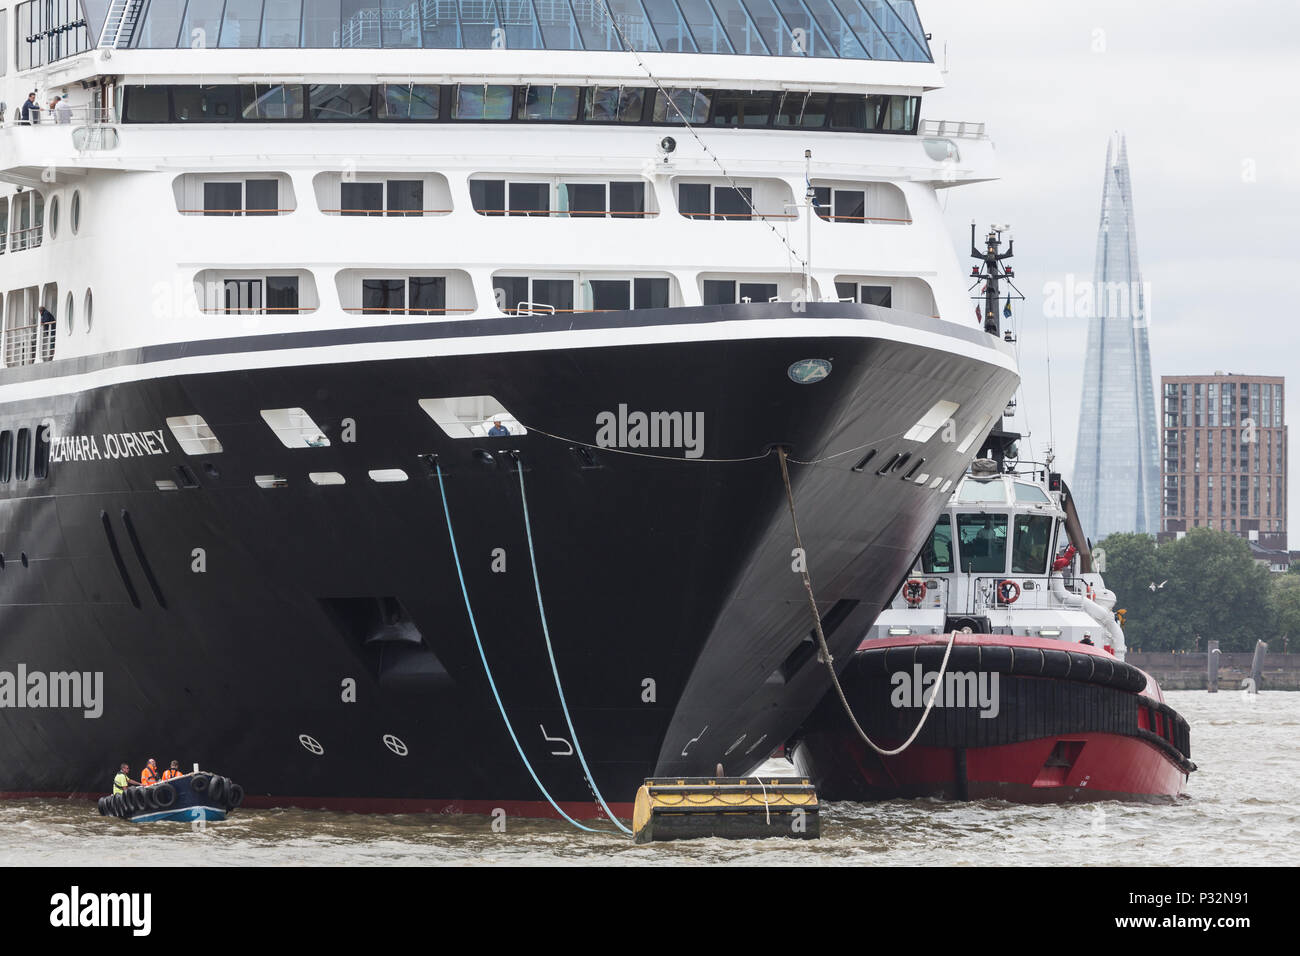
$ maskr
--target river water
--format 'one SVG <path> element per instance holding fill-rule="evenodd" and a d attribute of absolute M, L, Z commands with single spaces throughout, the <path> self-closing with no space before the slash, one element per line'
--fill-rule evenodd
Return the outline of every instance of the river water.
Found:
<path fill-rule="evenodd" d="M 1300 693 L 1264 691 L 1252 699 L 1238 692 L 1170 691 L 1167 699 L 1191 724 L 1192 756 L 1199 766 L 1178 802 L 1154 805 L 1111 802 L 1062 806 L 1021 806 L 994 800 L 962 804 L 923 800 L 824 806 L 820 841 L 745 841 L 707 840 L 638 846 L 619 834 L 584 834 L 559 821 L 509 819 L 504 833 L 493 832 L 487 816 L 367 815 L 298 810 L 241 811 L 198 832 L 186 824 L 137 825 L 99 816 L 92 803 L 50 800 L 0 802 L 0 865 L 480 865 L 844 864 L 927 865 L 1296 865 L 1300 859 Z"/>

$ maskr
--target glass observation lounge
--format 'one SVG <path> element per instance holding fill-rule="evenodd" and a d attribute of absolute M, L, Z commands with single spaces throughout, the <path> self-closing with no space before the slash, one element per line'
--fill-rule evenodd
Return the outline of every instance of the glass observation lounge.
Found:
<path fill-rule="evenodd" d="M 927 62 L 933 61 L 913 0 L 148 0 L 128 45 L 137 48 L 386 48 L 595 50 L 793 56 Z M 103 0 L 89 0 L 91 28 L 102 22 Z"/>

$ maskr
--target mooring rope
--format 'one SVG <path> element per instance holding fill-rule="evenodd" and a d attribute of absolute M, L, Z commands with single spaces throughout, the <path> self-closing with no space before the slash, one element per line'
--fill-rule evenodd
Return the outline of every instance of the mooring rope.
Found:
<path fill-rule="evenodd" d="M 526 494 L 522 461 L 516 456 L 515 462 L 518 473 L 522 507 L 540 620 L 556 689 L 559 697 L 566 723 L 571 735 L 573 746 L 591 791 L 610 820 L 625 834 L 632 835 L 632 831 L 624 825 L 610 809 L 602 794 L 586 761 L 563 691 L 544 609 Z"/>
<path fill-rule="evenodd" d="M 523 763 L 541 793 L 558 814 L 571 824 L 584 831 L 594 833 L 605 833 L 610 832 L 586 826 L 574 819 L 562 809 L 542 783 L 527 757 L 508 716 L 486 657 L 468 594 L 456 543 L 442 472 L 439 464 L 435 461 L 435 465 L 452 553 L 465 605 L 478 651 L 488 682 L 505 725 Z"/>
<path fill-rule="evenodd" d="M 826 665 L 834 687 L 845 713 L 857 734 L 873 751 L 882 756 L 894 756 L 902 753 L 915 741 L 927 721 L 939 693 L 952 649 L 958 632 L 954 629 L 950 636 L 934 688 L 919 722 L 909 738 L 900 746 L 892 750 L 885 750 L 872 741 L 856 720 L 836 674 L 832 657 L 824 635 L 808 569 L 807 553 L 803 546 L 798 525 L 792 488 L 786 463 L 787 457 L 784 448 L 779 447 L 777 451 L 793 527 L 796 546 L 802 558 L 801 567 L 802 580 L 807 594 L 822 659 Z"/>

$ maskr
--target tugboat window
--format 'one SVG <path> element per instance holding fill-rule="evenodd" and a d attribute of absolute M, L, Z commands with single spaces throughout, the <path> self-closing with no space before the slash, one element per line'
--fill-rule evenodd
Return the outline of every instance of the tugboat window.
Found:
<path fill-rule="evenodd" d="M 1006 568 L 1006 552 L 1008 528 L 1008 519 L 1006 515 L 979 514 L 958 514 L 957 520 L 960 556 L 963 571 L 967 573 L 1004 573 Z"/>
<path fill-rule="evenodd" d="M 936 525 L 929 540 L 922 551 L 921 562 L 924 573 L 931 574 L 951 573 L 953 568 L 952 527 L 949 518 L 945 516 Z"/>
<path fill-rule="evenodd" d="M 1045 515 L 1017 515 L 1015 521 L 1015 537 L 1012 553 L 1012 573 L 1045 574 L 1052 524 L 1052 517 Z"/>

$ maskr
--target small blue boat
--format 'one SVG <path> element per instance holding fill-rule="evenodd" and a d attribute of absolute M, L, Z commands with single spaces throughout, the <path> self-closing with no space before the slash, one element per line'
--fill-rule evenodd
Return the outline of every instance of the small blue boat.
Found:
<path fill-rule="evenodd" d="M 149 786 L 129 787 L 124 792 L 101 797 L 97 804 L 101 815 L 118 817 L 135 822 L 178 821 L 220 821 L 241 805 L 244 797 L 243 787 L 227 778 L 213 773 L 197 771 Z"/>

